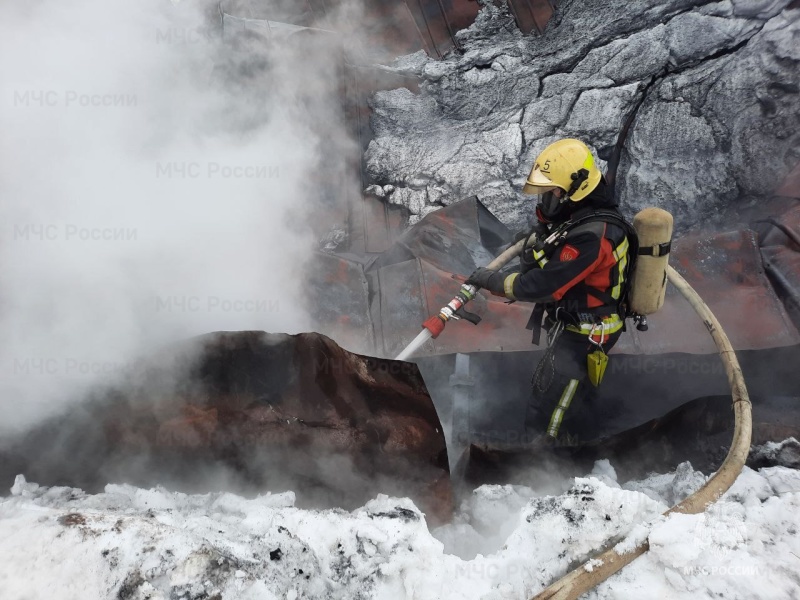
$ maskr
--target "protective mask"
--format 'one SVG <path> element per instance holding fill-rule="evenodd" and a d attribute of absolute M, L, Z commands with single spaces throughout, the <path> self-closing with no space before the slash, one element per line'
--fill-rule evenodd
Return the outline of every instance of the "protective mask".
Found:
<path fill-rule="evenodd" d="M 567 202 L 566 198 L 558 199 L 551 190 L 541 195 L 538 207 L 542 215 L 549 221 L 557 220 L 564 214 L 567 207 Z"/>

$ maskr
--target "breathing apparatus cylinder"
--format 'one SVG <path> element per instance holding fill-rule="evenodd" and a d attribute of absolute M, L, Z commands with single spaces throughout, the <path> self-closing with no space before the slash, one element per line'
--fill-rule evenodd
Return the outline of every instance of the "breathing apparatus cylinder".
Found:
<path fill-rule="evenodd" d="M 668 211 L 654 207 L 642 209 L 634 218 L 633 225 L 638 235 L 639 250 L 629 296 L 630 308 L 633 313 L 644 316 L 654 313 L 662 307 L 665 298 L 667 278 L 667 271 L 673 225 L 673 217 Z"/>

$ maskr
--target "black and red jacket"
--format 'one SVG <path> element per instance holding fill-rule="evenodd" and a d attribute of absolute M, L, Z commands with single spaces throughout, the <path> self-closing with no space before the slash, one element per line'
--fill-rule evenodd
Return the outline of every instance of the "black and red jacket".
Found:
<path fill-rule="evenodd" d="M 627 243 L 626 232 L 620 225 L 606 221 L 592 219 L 567 230 L 564 238 L 554 247 L 538 251 L 529 247 L 521 258 L 521 271 L 505 278 L 505 296 L 518 300 L 534 302 L 562 308 L 571 315 L 586 313 L 603 316 L 617 313 L 619 303 L 626 290 Z M 570 215 L 570 221 L 575 221 L 600 209 L 618 214 L 615 205 L 606 198 L 604 188 L 589 196 L 578 204 L 577 210 Z M 556 228 L 561 224 L 553 224 L 551 228 Z"/>

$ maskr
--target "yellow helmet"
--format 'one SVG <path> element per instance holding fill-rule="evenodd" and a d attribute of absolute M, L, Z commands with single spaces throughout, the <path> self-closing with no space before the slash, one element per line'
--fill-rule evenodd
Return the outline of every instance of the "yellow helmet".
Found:
<path fill-rule="evenodd" d="M 576 202 L 581 200 L 589 194 L 598 184 L 601 178 L 601 174 L 588 147 L 582 142 L 576 139 L 562 139 L 547 146 L 538 156 L 523 188 L 524 193 L 533 195 L 545 193 L 557 187 L 565 191 L 568 198 Z"/>

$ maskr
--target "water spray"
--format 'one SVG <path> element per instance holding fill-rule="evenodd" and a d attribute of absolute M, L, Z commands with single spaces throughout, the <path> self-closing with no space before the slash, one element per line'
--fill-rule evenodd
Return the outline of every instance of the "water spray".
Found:
<path fill-rule="evenodd" d="M 464 319 L 476 325 L 481 321 L 481 317 L 476 314 L 466 311 L 464 307 L 468 302 L 474 298 L 479 288 L 473 285 L 464 283 L 455 297 L 435 315 L 426 320 L 422 325 L 423 330 L 396 358 L 396 360 L 405 360 L 409 357 L 430 339 L 436 339 L 444 330 L 447 321 Z"/>
<path fill-rule="evenodd" d="M 394 360 L 406 360 L 430 339 L 435 339 L 443 332 L 448 321 L 455 320 L 466 320 L 476 325 L 481 321 L 481 317 L 464 309 L 465 305 L 475 297 L 479 288 L 471 284 L 464 283 L 453 299 L 436 314 L 427 319 L 422 325 L 422 331 Z M 491 270 L 499 270 L 514 258 L 520 255 L 525 245 L 532 245 L 535 241 L 535 235 L 530 235 L 511 246 L 485 267 Z"/>

